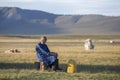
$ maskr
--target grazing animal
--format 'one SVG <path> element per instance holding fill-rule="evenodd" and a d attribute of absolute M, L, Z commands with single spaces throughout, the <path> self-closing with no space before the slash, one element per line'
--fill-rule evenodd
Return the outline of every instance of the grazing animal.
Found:
<path fill-rule="evenodd" d="M 89 50 L 94 49 L 94 45 L 92 40 L 91 39 L 87 39 L 86 41 L 85 39 L 85 45 L 84 43 L 85 50 Z"/>
<path fill-rule="evenodd" d="M 10 50 L 6 50 L 5 53 L 19 53 L 21 52 L 17 49 L 8 49 Z"/>
<path fill-rule="evenodd" d="M 110 43 L 113 44 L 116 42 L 114 40 L 110 40 Z"/>

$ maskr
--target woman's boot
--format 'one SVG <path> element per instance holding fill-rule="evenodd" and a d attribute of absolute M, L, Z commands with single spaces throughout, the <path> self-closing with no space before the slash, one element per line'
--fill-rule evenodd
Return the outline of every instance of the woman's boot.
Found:
<path fill-rule="evenodd" d="M 52 66 L 52 70 L 56 71 L 57 70 L 63 70 L 59 68 L 59 59 L 56 59 Z"/>

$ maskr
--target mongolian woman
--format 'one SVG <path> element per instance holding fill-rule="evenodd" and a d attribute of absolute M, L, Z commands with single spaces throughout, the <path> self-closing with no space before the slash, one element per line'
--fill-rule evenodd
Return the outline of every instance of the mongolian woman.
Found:
<path fill-rule="evenodd" d="M 58 62 L 58 57 L 57 59 L 58 55 L 58 54 L 54 52 L 50 52 L 50 51 L 46 43 L 47 41 L 47 37 L 46 36 L 42 36 L 39 43 L 36 45 L 36 50 L 37 58 L 40 62 L 44 62 L 47 66 L 51 68 L 55 71 L 58 69 L 59 69 Z"/>

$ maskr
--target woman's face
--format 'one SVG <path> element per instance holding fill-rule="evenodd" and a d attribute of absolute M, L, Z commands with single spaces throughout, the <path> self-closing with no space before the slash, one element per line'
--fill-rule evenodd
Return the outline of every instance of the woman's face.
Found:
<path fill-rule="evenodd" d="M 40 44 L 45 44 L 46 43 L 46 39 L 42 37 L 40 41 L 42 43 Z"/>

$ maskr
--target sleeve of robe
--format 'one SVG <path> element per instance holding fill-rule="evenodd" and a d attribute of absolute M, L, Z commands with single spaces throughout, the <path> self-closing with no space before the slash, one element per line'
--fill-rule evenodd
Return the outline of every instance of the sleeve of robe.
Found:
<path fill-rule="evenodd" d="M 37 45 L 36 47 L 37 57 L 39 61 L 43 61 L 44 62 L 48 65 L 52 64 L 56 59 L 56 58 L 57 57 L 53 56 L 48 55 L 50 54 L 49 49 L 46 44 L 46 51 L 39 47 L 41 46 Z"/>
<path fill-rule="evenodd" d="M 43 49 L 39 47 L 38 43 L 36 46 L 36 48 L 37 56 L 38 60 L 42 60 L 43 57 L 45 57 L 49 56 L 50 52 L 47 52 L 43 50 Z"/>

